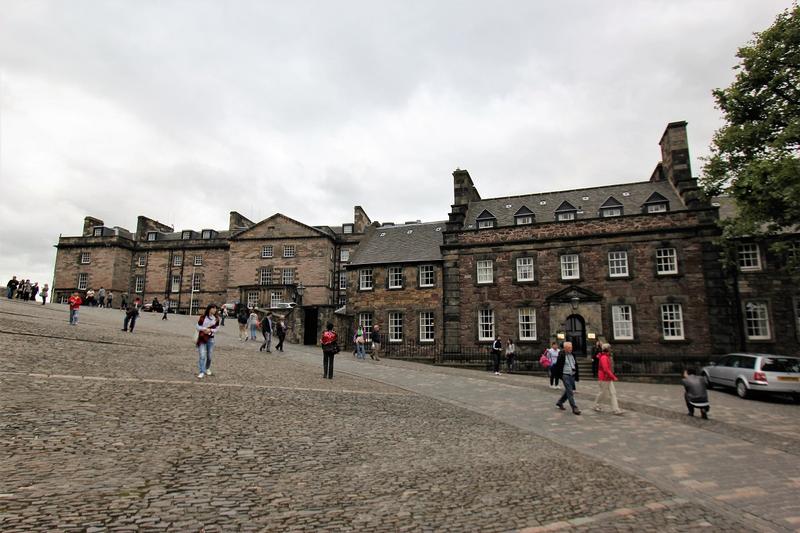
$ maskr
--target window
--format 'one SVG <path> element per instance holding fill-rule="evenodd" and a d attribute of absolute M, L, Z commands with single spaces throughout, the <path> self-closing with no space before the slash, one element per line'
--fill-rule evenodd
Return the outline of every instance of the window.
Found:
<path fill-rule="evenodd" d="M 344 291 L 347 287 L 347 272 L 345 271 L 340 271 L 339 274 L 339 289 Z"/>
<path fill-rule="evenodd" d="M 534 281 L 534 266 L 532 257 L 521 257 L 516 260 L 517 281 Z"/>
<path fill-rule="evenodd" d="M 486 283 L 493 283 L 493 262 L 490 260 L 481 260 L 477 262 L 477 281 L 479 284 Z"/>
<path fill-rule="evenodd" d="M 294 268 L 284 268 L 282 271 L 282 283 L 285 285 L 289 285 L 294 283 Z"/>
<path fill-rule="evenodd" d="M 201 305 L 199 300 L 195 299 L 191 301 L 190 314 L 195 315 L 199 314 L 200 305 Z"/>
<path fill-rule="evenodd" d="M 667 204 L 665 203 L 654 203 L 656 204 L 651 204 L 647 205 L 647 213 L 657 213 L 666 212 L 667 210 Z"/>
<path fill-rule="evenodd" d="M 284 245 L 283 250 L 283 257 L 286 258 L 290 258 L 295 257 L 296 253 L 296 250 L 295 245 Z"/>
<path fill-rule="evenodd" d="M 567 211 L 569 212 L 563 212 L 557 213 L 557 220 L 560 221 L 570 221 L 575 220 L 576 216 L 576 212 L 572 211 Z"/>
<path fill-rule="evenodd" d="M 340 295 L 338 299 L 338 307 L 342 307 L 346 305 L 346 300 L 347 302 L 346 295 Z"/>
<path fill-rule="evenodd" d="M 144 255 L 139 255 L 137 261 L 137 265 L 140 267 L 144 267 L 146 264 L 146 256 Z"/>
<path fill-rule="evenodd" d="M 433 287 L 435 283 L 434 265 L 421 265 L 419 268 L 419 277 L 420 275 L 419 284 L 420 287 Z"/>
<path fill-rule="evenodd" d="M 478 313 L 478 335 L 479 341 L 490 341 L 494 340 L 494 315 L 493 310 L 487 309 L 481 309 Z"/>
<path fill-rule="evenodd" d="M 273 246 L 271 245 L 266 245 L 262 247 L 261 256 L 263 258 L 272 258 L 273 256 Z"/>
<path fill-rule="evenodd" d="M 191 239 L 192 237 L 192 231 L 183 231 L 182 234 L 181 238 L 185 240 L 187 239 Z"/>
<path fill-rule="evenodd" d="M 144 277 L 142 276 L 136 276 L 135 279 L 135 292 L 138 293 L 142 293 L 144 288 Z"/>
<path fill-rule="evenodd" d="M 352 224 L 344 224 L 343 227 L 343 233 L 346 234 L 352 234 L 354 231 L 354 225 Z"/>
<path fill-rule="evenodd" d="M 530 215 L 525 215 L 523 216 L 516 216 L 515 219 L 515 224 L 518 225 L 529 225 L 533 223 L 533 217 Z"/>
<path fill-rule="evenodd" d="M 173 266 L 178 267 L 182 266 L 182 256 L 180 255 L 174 255 L 173 258 Z"/>
<path fill-rule="evenodd" d="M 745 305 L 745 320 L 746 332 L 748 339 L 755 340 L 759 340 L 770 339 L 770 331 L 767 304 L 762 302 L 747 302 Z"/>
<path fill-rule="evenodd" d="M 200 291 L 201 289 L 201 275 L 195 272 L 192 276 L 192 285 L 191 290 L 194 291 Z"/>
<path fill-rule="evenodd" d="M 259 269 L 259 285 L 267 285 L 272 284 L 272 269 L 268 267 L 263 267 Z"/>
<path fill-rule="evenodd" d="M 601 209 L 601 217 L 617 217 L 622 216 L 623 212 L 622 207 L 610 207 Z"/>
<path fill-rule="evenodd" d="M 213 231 L 211 230 L 203 230 L 202 233 L 202 239 L 211 239 L 213 234 Z"/>
<path fill-rule="evenodd" d="M 663 339 L 674 340 L 680 340 L 684 339 L 683 327 L 682 308 L 681 304 L 663 304 L 661 307 L 661 316 L 663 335 Z"/>
<path fill-rule="evenodd" d="M 248 308 L 257 307 L 259 302 L 259 291 L 247 291 L 247 304 Z"/>
<path fill-rule="evenodd" d="M 371 268 L 367 268 L 359 270 L 359 290 L 372 290 L 373 286 L 373 273 Z"/>
<path fill-rule="evenodd" d="M 157 239 L 157 232 L 148 232 L 147 235 L 147 241 L 156 241 Z"/>
<path fill-rule="evenodd" d="M 194 266 L 202 266 L 203 262 L 202 256 L 200 255 L 195 255 L 194 258 Z"/>
<path fill-rule="evenodd" d="M 613 305 L 612 311 L 613 336 L 615 340 L 633 340 L 632 313 L 632 309 L 630 305 Z"/>
<path fill-rule="evenodd" d="M 661 275 L 668 274 L 675 274 L 678 272 L 676 248 L 659 248 L 656 252 L 656 266 L 657 274 Z"/>
<path fill-rule="evenodd" d="M 340 250 L 340 262 L 348 262 L 349 260 L 350 254 L 350 250 L 347 250 L 344 249 Z"/>
<path fill-rule="evenodd" d="M 433 342 L 435 339 L 435 320 L 433 312 L 419 312 L 419 338 L 420 342 Z"/>
<path fill-rule="evenodd" d="M 403 314 L 399 312 L 389 312 L 389 342 L 401 342 L 403 339 Z"/>
<path fill-rule="evenodd" d="M 171 291 L 172 293 L 176 293 L 180 292 L 181 278 L 179 275 L 173 275 L 171 278 Z"/>
<path fill-rule="evenodd" d="M 283 296 L 283 295 L 282 291 L 273 291 L 270 295 L 270 306 L 271 308 L 275 308 L 279 305 L 278 304 L 282 302 Z"/>
<path fill-rule="evenodd" d="M 519 340 L 537 340 L 536 319 L 535 310 L 531 308 L 523 308 L 518 310 L 519 332 Z"/>
<path fill-rule="evenodd" d="M 491 228 L 495 226 L 495 219 L 484 219 L 482 220 L 477 220 L 477 227 L 480 229 Z"/>
<path fill-rule="evenodd" d="M 98 227 L 93 229 L 93 236 L 98 237 L 102 237 L 103 235 L 103 227 Z"/>
<path fill-rule="evenodd" d="M 756 271 L 761 270 L 761 264 L 759 246 L 754 243 L 747 243 L 738 245 L 738 264 L 741 271 Z"/>
<path fill-rule="evenodd" d="M 371 334 L 373 323 L 373 317 L 372 313 L 364 312 L 358 314 L 358 324 L 362 329 L 364 333 L 365 341 L 371 341 Z"/>
<path fill-rule="evenodd" d="M 561 276 L 562 280 L 575 279 L 580 279 L 579 257 L 578 254 L 567 254 L 560 256 Z"/>
<path fill-rule="evenodd" d="M 626 251 L 616 251 L 608 253 L 609 276 L 613 278 L 618 277 L 626 277 L 629 275 L 628 264 L 628 257 Z"/>
<path fill-rule="evenodd" d="M 388 272 L 388 288 L 392 289 L 403 288 L 403 271 L 402 267 L 389 267 Z"/>
<path fill-rule="evenodd" d="M 79 273 L 78 279 L 78 283 L 77 287 L 79 290 L 83 290 L 87 289 L 88 283 L 88 273 Z"/>
<path fill-rule="evenodd" d="M 83 264 L 89 264 L 90 262 L 90 253 L 88 252 L 82 252 L 80 255 L 80 263 Z"/>

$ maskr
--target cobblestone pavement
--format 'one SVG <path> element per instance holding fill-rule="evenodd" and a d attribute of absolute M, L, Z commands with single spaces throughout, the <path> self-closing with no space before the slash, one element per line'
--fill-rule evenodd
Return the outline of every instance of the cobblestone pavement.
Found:
<path fill-rule="evenodd" d="M 760 482 L 744 476 L 744 490 L 721 492 L 715 501 L 712 490 L 678 482 L 666 487 L 653 478 L 696 479 L 700 462 L 685 458 L 693 440 L 677 455 L 669 447 L 674 431 L 691 431 L 704 447 L 747 459 L 751 444 L 647 415 L 632 414 L 621 419 L 565 416 L 551 406 L 553 394 L 529 387 L 402 363 L 357 363 L 339 355 L 334 381 L 322 379 L 318 351 L 290 345 L 282 356 L 259 353 L 254 343 L 238 343 L 235 323 L 220 333 L 212 378 L 197 381 L 190 319 L 144 314 L 134 334 L 119 331 L 123 314 L 115 310 L 83 309 L 77 328 L 66 325 L 66 308 L 0 300 L 0 517 L 0 531 L 202 530 L 459 531 L 471 530 L 694 531 L 702 528 L 732 531 L 789 530 L 792 523 L 736 507 L 738 501 L 748 504 L 756 488 L 773 491 Z M 665 456 L 650 464 L 641 461 L 638 450 L 648 445 Z M 773 470 L 783 464 L 784 452 L 762 449 Z M 664 423 L 664 443 L 654 441 Z M 787 464 L 783 480 L 797 473 Z M 727 481 L 702 479 L 723 488 Z M 656 471 L 670 463 L 673 470 Z"/>

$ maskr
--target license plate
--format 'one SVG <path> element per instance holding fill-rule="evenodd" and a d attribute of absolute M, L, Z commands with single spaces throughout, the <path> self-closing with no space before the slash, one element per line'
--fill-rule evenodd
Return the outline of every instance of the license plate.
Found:
<path fill-rule="evenodd" d="M 776 379 L 779 381 L 798 382 L 800 382 L 800 377 L 792 377 L 780 376 Z"/>

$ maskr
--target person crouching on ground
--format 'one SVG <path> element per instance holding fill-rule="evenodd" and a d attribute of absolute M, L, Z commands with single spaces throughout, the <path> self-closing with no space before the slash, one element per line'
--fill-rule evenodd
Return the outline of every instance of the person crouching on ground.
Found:
<path fill-rule="evenodd" d="M 572 343 L 568 341 L 563 344 L 563 350 L 560 351 L 556 364 L 554 366 L 555 375 L 560 378 L 564 385 L 564 392 L 556 404 L 559 409 L 565 410 L 563 405 L 565 401 L 569 401 L 572 411 L 576 415 L 580 415 L 581 413 L 576 404 L 574 397 L 575 382 L 579 380 L 579 370 L 574 356 L 572 352 L 573 348 Z"/>
<path fill-rule="evenodd" d="M 685 400 L 688 411 L 688 416 L 694 416 L 694 408 L 700 409 L 702 419 L 709 419 L 707 414 L 710 409 L 710 404 L 709 404 L 706 384 L 704 378 L 697 376 L 695 369 L 686 369 L 683 374 L 683 378 L 682 382 L 685 389 Z"/>
<path fill-rule="evenodd" d="M 329 379 L 333 379 L 333 374 L 334 358 L 335 354 L 339 352 L 338 341 L 338 337 L 336 333 L 333 329 L 333 324 L 329 321 L 326 326 L 326 331 L 323 332 L 320 342 L 323 352 L 323 360 L 324 378 Z"/>
<path fill-rule="evenodd" d="M 198 334 L 196 345 L 198 350 L 199 358 L 199 373 L 197 377 L 201 379 L 207 375 L 211 375 L 210 369 L 214 344 L 214 334 L 219 324 L 219 320 L 216 315 L 217 309 L 216 305 L 212 303 L 207 306 L 205 311 L 199 318 L 196 327 Z"/>
<path fill-rule="evenodd" d="M 598 377 L 600 389 L 595 401 L 594 410 L 599 412 L 603 410 L 600 405 L 601 400 L 608 395 L 613 414 L 620 415 L 624 412 L 619 407 L 614 383 L 618 378 L 613 372 L 611 363 L 610 344 L 603 343 L 597 356 L 598 364 Z"/>

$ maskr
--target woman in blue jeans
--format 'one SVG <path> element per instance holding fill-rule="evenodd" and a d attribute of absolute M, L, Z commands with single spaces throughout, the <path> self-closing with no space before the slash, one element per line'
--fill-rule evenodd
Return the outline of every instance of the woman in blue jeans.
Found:
<path fill-rule="evenodd" d="M 208 305 L 205 311 L 199 318 L 196 327 L 198 333 L 197 346 L 199 357 L 199 373 L 197 377 L 201 379 L 207 375 L 211 375 L 210 369 L 213 349 L 214 345 L 214 334 L 219 324 L 219 320 L 216 316 L 217 307 L 213 303 Z"/>

